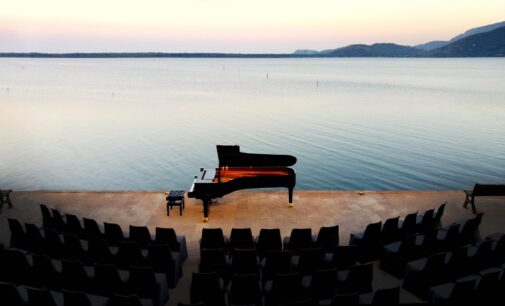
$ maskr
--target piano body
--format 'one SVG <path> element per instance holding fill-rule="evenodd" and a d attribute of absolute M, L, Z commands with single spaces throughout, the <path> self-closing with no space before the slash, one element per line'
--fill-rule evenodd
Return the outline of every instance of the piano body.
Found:
<path fill-rule="evenodd" d="M 236 190 L 254 188 L 263 188 L 284 187 L 289 189 L 289 203 L 292 203 L 292 196 L 296 181 L 296 175 L 294 170 L 288 167 L 294 165 L 298 159 L 289 155 L 254 154 L 240 152 L 240 146 L 232 146 L 218 145 L 217 148 L 219 163 L 219 168 L 215 169 L 200 169 L 200 174 L 196 176 L 190 191 L 188 193 L 188 198 L 196 198 L 202 200 L 204 207 L 204 221 L 208 221 L 209 206 L 212 200 L 223 196 Z"/>

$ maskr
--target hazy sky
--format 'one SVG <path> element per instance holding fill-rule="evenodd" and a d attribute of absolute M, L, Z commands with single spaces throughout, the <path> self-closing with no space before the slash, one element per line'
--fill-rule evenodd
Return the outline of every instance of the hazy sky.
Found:
<path fill-rule="evenodd" d="M 448 39 L 470 28 L 505 20 L 505 0 L 304 0 L 77 0 L 0 0 L 0 52 L 71 52 L 75 51 L 94 52 L 145 51 L 178 52 L 243 52 L 274 53 L 291 52 L 298 48 L 323 49 L 333 48 L 355 43 L 392 42 L 403 44 L 416 44 L 437 39 Z"/>

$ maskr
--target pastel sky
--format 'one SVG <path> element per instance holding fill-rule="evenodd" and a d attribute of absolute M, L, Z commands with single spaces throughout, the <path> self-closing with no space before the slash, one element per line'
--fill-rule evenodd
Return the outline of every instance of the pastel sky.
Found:
<path fill-rule="evenodd" d="M 409 45 L 450 38 L 470 28 L 505 20 L 505 0 L 497 0 L 287 0 L 0 0 L 0 52 L 119 52 L 123 51 L 204 52 L 285 53 L 301 48 L 320 49 L 334 48 L 354 43 L 392 42 Z"/>

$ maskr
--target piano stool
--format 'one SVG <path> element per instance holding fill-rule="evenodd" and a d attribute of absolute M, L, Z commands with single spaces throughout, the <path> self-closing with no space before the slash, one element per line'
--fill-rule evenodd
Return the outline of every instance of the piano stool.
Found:
<path fill-rule="evenodd" d="M 179 206 L 180 214 L 181 217 L 182 215 L 182 211 L 184 208 L 184 191 L 180 190 L 171 190 L 166 198 L 167 202 L 167 216 L 171 215 L 170 214 L 170 209 L 172 209 L 174 205 L 175 206 Z"/>

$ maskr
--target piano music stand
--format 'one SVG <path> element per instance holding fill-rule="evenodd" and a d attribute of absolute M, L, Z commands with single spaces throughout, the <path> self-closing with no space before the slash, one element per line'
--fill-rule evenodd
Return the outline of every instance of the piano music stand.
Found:
<path fill-rule="evenodd" d="M 170 214 L 170 210 L 174 207 L 172 206 L 179 206 L 180 212 L 180 216 L 182 216 L 182 211 L 184 208 L 184 191 L 178 190 L 171 190 L 166 198 L 167 202 L 167 216 L 171 215 Z"/>

